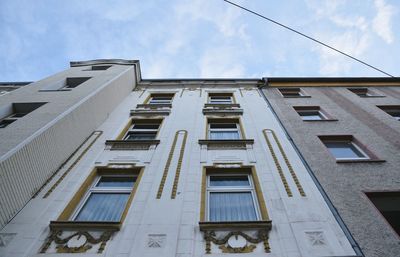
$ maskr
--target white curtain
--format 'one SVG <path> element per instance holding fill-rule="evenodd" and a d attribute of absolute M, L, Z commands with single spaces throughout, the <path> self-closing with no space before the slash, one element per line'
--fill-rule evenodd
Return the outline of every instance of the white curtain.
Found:
<path fill-rule="evenodd" d="M 250 192 L 211 192 L 209 201 L 210 215 L 210 221 L 248 221 L 257 220 L 257 218 L 253 202 L 252 196 Z"/>
<path fill-rule="evenodd" d="M 119 221 L 124 210 L 129 197 L 129 193 L 92 193 L 75 219 L 77 221 Z"/>
<path fill-rule="evenodd" d="M 229 139 L 240 139 L 239 134 L 237 131 L 211 131 L 210 134 L 210 139 L 220 139 L 224 140 Z"/>

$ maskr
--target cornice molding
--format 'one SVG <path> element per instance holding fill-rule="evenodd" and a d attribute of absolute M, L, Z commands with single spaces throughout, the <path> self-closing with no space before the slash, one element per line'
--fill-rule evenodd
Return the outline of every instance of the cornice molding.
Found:
<path fill-rule="evenodd" d="M 139 60 L 133 60 L 115 59 L 95 59 L 97 60 L 79 61 L 71 61 L 70 63 L 70 67 L 75 67 L 92 65 L 109 64 L 128 65 L 135 65 L 139 63 Z"/>

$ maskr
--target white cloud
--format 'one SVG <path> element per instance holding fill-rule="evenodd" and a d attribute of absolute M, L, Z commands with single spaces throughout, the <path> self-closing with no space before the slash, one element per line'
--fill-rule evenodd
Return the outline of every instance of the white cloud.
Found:
<path fill-rule="evenodd" d="M 217 47 L 209 50 L 204 53 L 199 62 L 200 72 L 200 77 L 219 78 L 231 78 L 244 77 L 245 71 L 243 64 L 239 55 L 240 50 L 234 47 L 228 47 Z"/>
<path fill-rule="evenodd" d="M 141 59 L 142 71 L 145 78 L 192 77 L 245 77 L 253 74 L 301 76 L 308 75 L 337 75 L 350 74 L 360 68 L 358 64 L 345 57 L 296 37 L 245 12 L 222 1 L 199 0 L 144 1 L 116 0 L 112 3 L 89 0 L 85 1 L 73 0 L 71 5 L 60 2 L 49 4 L 39 2 L 34 4 L 27 0 L 2 0 L 0 6 L 0 34 L 5 39 L 0 42 L 0 66 L 4 66 L 0 73 L 2 80 L 40 78 L 56 71 L 68 66 L 68 61 L 101 58 L 114 58 Z M 390 63 L 390 67 L 396 67 L 395 54 L 398 48 L 394 43 L 389 46 L 383 43 L 393 43 L 398 32 L 396 9 L 384 0 L 353 1 L 349 0 L 304 0 L 310 8 L 305 10 L 303 1 L 295 1 L 289 6 L 274 2 L 234 0 L 252 9 L 262 12 L 290 25 L 294 24 L 306 33 L 359 58 L 381 63 Z M 383 60 L 375 59 L 390 51 L 392 54 Z M 308 49 L 309 45 L 314 46 L 313 52 Z M 388 47 L 380 47 L 375 44 L 383 44 Z"/>
<path fill-rule="evenodd" d="M 388 4 L 386 4 L 384 0 L 375 0 L 374 3 L 377 10 L 377 14 L 373 20 L 372 23 L 372 27 L 375 32 L 388 44 L 391 44 L 394 40 L 394 36 L 393 34 L 391 20 L 396 11 L 396 9 L 392 6 Z"/>
<path fill-rule="evenodd" d="M 215 4 L 215 1 L 193 0 L 188 1 L 184 1 L 184 3 L 179 5 L 175 8 L 176 12 L 176 15 L 180 16 L 184 18 L 186 22 L 202 20 L 203 21 L 211 22 L 218 30 L 223 36 L 228 37 L 235 37 L 239 36 L 241 39 L 245 39 L 247 36 L 245 32 L 245 25 L 240 23 L 239 19 L 242 15 L 242 11 L 238 9 L 225 4 L 226 3 L 221 2 L 221 4 Z"/>
<path fill-rule="evenodd" d="M 371 15 L 365 10 L 356 13 L 348 11 L 349 6 L 357 8 L 358 5 L 353 2 L 341 0 L 333 1 L 327 0 L 321 1 L 307 0 L 308 6 L 318 14 L 318 22 L 324 25 L 320 27 L 327 29 L 322 32 L 316 33 L 316 38 L 341 51 L 358 58 L 365 60 L 371 55 L 369 49 L 374 48 L 374 44 L 377 35 L 381 38 L 388 44 L 392 43 L 394 39 L 392 28 L 392 19 L 395 13 L 395 8 L 385 3 L 385 0 L 374 0 L 374 5 L 365 6 L 375 12 Z M 320 75 L 332 75 L 339 76 L 353 71 L 355 66 L 362 65 L 334 51 L 324 47 L 318 47 L 320 63 Z"/>
<path fill-rule="evenodd" d="M 166 74 L 170 74 L 173 63 L 172 64 L 171 60 L 158 58 L 150 62 L 149 67 L 148 65 L 145 69 L 146 72 L 142 72 L 144 78 L 166 78 Z"/>
<path fill-rule="evenodd" d="M 337 26 L 345 28 L 353 28 L 365 31 L 368 29 L 368 22 L 367 22 L 365 17 L 360 16 L 350 17 L 344 17 L 336 14 L 331 17 L 330 16 L 330 20 L 336 24 Z"/>
<path fill-rule="evenodd" d="M 366 32 L 360 36 L 353 32 L 349 31 L 344 33 L 330 38 L 330 45 L 334 46 L 338 49 L 348 54 L 358 57 L 364 54 L 367 50 L 370 44 L 370 37 Z M 320 56 L 320 74 L 324 75 L 333 76 L 337 76 L 341 75 L 345 72 L 348 72 L 352 67 L 353 61 L 334 51 L 325 47 L 319 47 Z"/>

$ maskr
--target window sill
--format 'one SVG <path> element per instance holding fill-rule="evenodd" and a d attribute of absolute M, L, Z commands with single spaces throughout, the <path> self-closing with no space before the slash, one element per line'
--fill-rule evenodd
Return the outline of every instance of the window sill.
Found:
<path fill-rule="evenodd" d="M 105 143 L 107 147 L 106 149 L 113 150 L 149 150 L 151 146 L 155 146 L 159 144 L 161 140 L 107 140 Z"/>
<path fill-rule="evenodd" d="M 87 229 L 112 230 L 116 231 L 120 230 L 121 224 L 121 222 L 101 222 L 79 221 L 50 221 L 50 228 L 53 229 L 60 230 L 67 229 L 72 230 L 77 229 L 75 230 Z"/>
<path fill-rule="evenodd" d="M 360 96 L 358 97 L 365 98 L 382 98 L 387 96 L 381 95 L 372 95 L 370 96 Z"/>
<path fill-rule="evenodd" d="M 254 140 L 252 139 L 247 139 L 227 140 L 217 140 L 205 139 L 201 139 L 197 141 L 200 145 L 205 146 L 210 150 L 223 148 L 224 149 L 247 149 L 247 146 L 250 145 L 252 146 L 254 144 Z"/>
<path fill-rule="evenodd" d="M 380 159 L 349 159 L 347 160 L 336 160 L 336 163 L 379 163 L 386 162 L 386 160 Z"/>
<path fill-rule="evenodd" d="M 235 221 L 227 222 L 199 222 L 200 231 L 214 230 L 223 229 L 239 229 L 237 230 L 244 229 L 265 229 L 270 230 L 272 226 L 272 222 L 273 221 L 269 220 L 261 221 L 239 221 L 233 222 Z"/>
<path fill-rule="evenodd" d="M 283 96 L 283 98 L 311 98 L 311 96 L 307 95 L 305 96 Z"/>
<path fill-rule="evenodd" d="M 227 114 L 227 115 L 231 114 L 242 115 L 243 113 L 243 109 L 223 108 L 203 108 L 203 114 L 207 115 L 208 114 Z"/>
<path fill-rule="evenodd" d="M 240 104 L 220 104 L 206 103 L 204 106 L 204 108 L 216 108 L 227 109 L 236 108 L 240 108 Z"/>
<path fill-rule="evenodd" d="M 70 88 L 64 88 L 62 89 L 42 89 L 38 91 L 41 92 L 57 92 L 68 91 L 72 91 L 72 89 Z"/>
<path fill-rule="evenodd" d="M 320 120 L 302 120 L 305 122 L 331 122 L 338 121 L 338 119 L 324 119 Z"/>
<path fill-rule="evenodd" d="M 171 111 L 170 110 L 166 110 L 148 109 L 137 109 L 135 110 L 131 110 L 130 113 L 131 116 L 156 116 L 158 115 L 163 116 L 167 116 L 169 115 Z"/>
<path fill-rule="evenodd" d="M 151 109 L 168 108 L 172 108 L 172 104 L 139 104 L 135 107 L 138 108 Z"/>

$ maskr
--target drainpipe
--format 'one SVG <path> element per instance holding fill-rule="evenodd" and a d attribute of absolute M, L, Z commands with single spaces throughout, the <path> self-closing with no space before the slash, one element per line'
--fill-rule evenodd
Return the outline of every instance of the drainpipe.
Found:
<path fill-rule="evenodd" d="M 270 102 L 262 89 L 269 86 L 268 79 L 264 77 L 262 80 L 263 84 L 258 86 L 258 89 L 263 98 L 266 102 L 280 126 L 283 130 L 287 138 L 296 152 L 312 179 L 318 189 L 333 215 L 344 233 L 349 241 L 352 247 L 355 252 L 357 257 L 365 257 L 360 247 L 351 234 L 348 228 L 340 216 L 337 210 L 331 201 L 309 165 L 289 134 L 282 122 L 278 116 Z"/>

